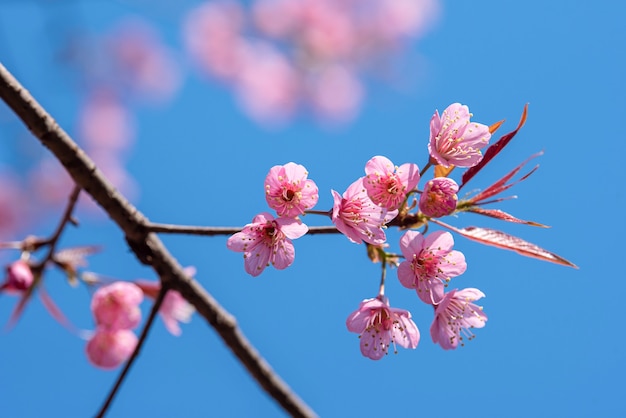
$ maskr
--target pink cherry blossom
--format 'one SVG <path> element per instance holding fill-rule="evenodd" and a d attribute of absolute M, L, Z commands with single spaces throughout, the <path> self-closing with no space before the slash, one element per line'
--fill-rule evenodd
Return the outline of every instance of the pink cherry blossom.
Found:
<path fill-rule="evenodd" d="M 139 305 L 143 299 L 143 293 L 139 287 L 133 283 L 118 281 L 100 288 L 94 293 L 91 304 L 91 308 L 97 325 L 103 329 L 107 329 L 112 331 L 122 329 L 133 329 L 138 325 L 141 319 L 141 312 Z"/>
<path fill-rule="evenodd" d="M 482 308 L 471 302 L 473 302 L 485 296 L 480 290 L 473 288 L 468 288 L 460 291 L 456 289 L 447 293 L 441 302 L 436 306 L 435 313 L 435 318 L 430 329 L 431 335 L 433 342 L 438 343 L 445 349 L 455 349 L 459 344 L 464 345 L 463 336 L 470 340 L 474 338 L 474 334 L 469 330 L 472 328 L 484 328 L 487 317 Z"/>
<path fill-rule="evenodd" d="M 393 210 L 398 209 L 405 199 L 408 191 L 412 190 L 417 184 L 420 178 L 419 169 L 417 164 L 407 163 L 397 168 L 388 158 L 382 156 L 375 156 L 366 163 L 365 169 L 366 175 L 364 183 L 368 195 L 374 203 L 389 210 Z"/>
<path fill-rule="evenodd" d="M 456 194 L 459 189 L 458 184 L 452 179 L 445 177 L 438 177 L 428 181 L 425 186 L 419 200 L 419 208 L 421 212 L 427 216 L 436 218 L 452 214 L 456 209 L 458 198 Z"/>
<path fill-rule="evenodd" d="M 227 246 L 230 250 L 244 253 L 244 266 L 246 271 L 253 276 L 258 276 L 271 263 L 276 269 L 285 269 L 293 263 L 295 256 L 295 250 L 291 239 L 296 239 L 307 233 L 308 227 L 297 219 L 280 217 L 275 219 L 271 214 L 264 212 L 254 217 L 252 224 L 247 224 L 242 231 L 235 234 L 228 239 Z"/>
<path fill-rule="evenodd" d="M 332 216 L 332 221 L 340 232 L 347 236 L 350 241 L 359 244 L 364 241 L 371 244 L 376 245 L 383 244 L 386 240 L 386 236 L 383 229 L 385 224 L 394 218 L 398 214 L 397 210 L 389 212 L 386 208 L 377 206 L 368 196 L 364 184 L 364 178 L 362 177 L 350 185 L 343 195 L 338 195 L 340 194 L 332 189 L 334 200 Z"/>
<path fill-rule="evenodd" d="M 29 264 L 23 260 L 17 260 L 10 264 L 6 269 L 6 280 L 0 287 L 0 291 L 5 291 L 9 293 L 20 293 L 30 288 L 34 281 L 34 277 Z"/>
<path fill-rule="evenodd" d="M 86 348 L 86 353 L 89 360 L 94 365 L 103 369 L 111 369 L 115 368 L 128 359 L 134 350 L 138 342 L 136 335 L 132 331 L 125 329 L 111 330 L 104 328 L 98 328 L 93 336 L 88 342 Z"/>
<path fill-rule="evenodd" d="M 266 199 L 270 207 L 276 210 L 279 216 L 296 217 L 315 206 L 319 199 L 318 188 L 314 181 L 307 179 L 308 172 L 304 166 L 290 162 L 282 166 L 277 165 L 271 168 L 265 180 Z"/>
<path fill-rule="evenodd" d="M 172 334 L 179 337 L 182 333 L 179 322 L 189 323 L 192 315 L 196 309 L 176 290 L 169 290 L 166 294 L 159 310 L 159 313 L 167 330 Z M 143 291 L 145 296 L 155 299 L 161 288 L 160 282 L 152 281 L 139 280 L 134 283 Z M 188 267 L 185 270 L 186 274 L 193 276 Z M 192 268 L 194 272 L 196 270 Z"/>
<path fill-rule="evenodd" d="M 452 249 L 454 243 L 452 235 L 448 232 L 438 231 L 432 233 L 425 237 L 418 231 L 409 230 L 402 237 L 400 241 L 400 247 L 405 260 L 398 266 L 397 275 L 402 285 L 408 288 L 415 289 L 420 299 L 426 303 L 433 304 L 439 303 L 444 295 L 444 286 L 449 282 L 450 278 L 464 273 L 467 267 L 464 255 L 460 252 Z"/>
<path fill-rule="evenodd" d="M 471 167 L 477 164 L 482 158 L 481 149 L 487 145 L 491 137 L 488 126 L 470 121 L 471 115 L 467 106 L 455 102 L 447 108 L 440 117 L 436 110 L 430 122 L 430 141 L 428 146 L 431 157 L 439 164 L 445 167 L 452 165 L 463 167 Z"/>
<path fill-rule="evenodd" d="M 396 344 L 406 348 L 416 348 L 420 339 L 420 334 L 418 328 L 412 320 L 410 312 L 401 309 L 391 308 L 386 297 L 367 299 L 361 302 L 358 309 L 349 315 L 346 322 L 348 330 L 359 334 L 361 352 L 364 356 L 374 360 L 378 360 L 388 353 L 389 348 L 393 344 L 396 353 Z"/>

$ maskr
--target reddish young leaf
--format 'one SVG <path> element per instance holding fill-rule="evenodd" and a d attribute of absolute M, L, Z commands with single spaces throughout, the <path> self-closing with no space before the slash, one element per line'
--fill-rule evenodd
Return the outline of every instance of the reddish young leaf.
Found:
<path fill-rule="evenodd" d="M 543 150 L 531 156 L 503 177 L 481 192 L 469 199 L 469 202 L 476 203 L 498 194 L 508 189 L 529 177 L 533 173 L 537 170 L 538 166 L 536 166 L 528 173 L 515 182 L 507 185 L 506 184 L 509 180 L 521 170 L 521 168 L 531 160 L 543 154 Z"/>
<path fill-rule="evenodd" d="M 37 286 L 40 279 L 40 276 L 36 277 L 32 284 L 27 290 L 23 292 L 7 323 L 5 327 L 6 330 L 10 330 L 17 322 L 21 316 L 26 305 L 32 296 L 35 288 Z"/>
<path fill-rule="evenodd" d="M 578 268 L 576 265 L 565 259 L 536 245 L 514 236 L 493 229 L 474 227 L 472 226 L 460 229 L 453 227 L 435 219 L 431 219 L 431 221 L 441 226 L 449 229 L 471 240 L 487 245 L 513 251 L 525 256 L 551 262 L 562 265 Z"/>
<path fill-rule="evenodd" d="M 532 221 L 528 221 L 517 218 L 501 210 L 497 209 L 486 209 L 475 207 L 467 210 L 467 211 L 494 218 L 510 222 L 545 228 L 549 228 L 549 226 L 538 223 Z"/>
<path fill-rule="evenodd" d="M 55 320 L 65 327 L 65 328 L 74 333 L 79 333 L 78 329 L 71 323 L 57 306 L 49 295 L 45 290 L 42 284 L 39 289 L 39 296 L 44 306 Z"/>
<path fill-rule="evenodd" d="M 469 168 L 462 176 L 462 182 L 458 189 L 460 189 L 484 167 L 493 158 L 504 149 L 504 148 L 517 133 L 525 123 L 527 116 L 528 103 L 526 104 L 523 111 L 520 121 L 516 129 L 503 136 L 495 143 L 490 146 L 486 151 L 481 161 L 475 166 Z"/>

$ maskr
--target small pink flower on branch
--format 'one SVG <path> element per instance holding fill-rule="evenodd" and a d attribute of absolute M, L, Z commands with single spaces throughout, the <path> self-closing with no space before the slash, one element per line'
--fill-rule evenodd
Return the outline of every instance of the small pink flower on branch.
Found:
<path fill-rule="evenodd" d="M 390 346 L 393 345 L 396 353 L 396 344 L 406 348 L 416 349 L 420 339 L 420 334 L 418 328 L 412 320 L 410 312 L 403 309 L 391 308 L 386 297 L 362 300 L 357 310 L 351 313 L 347 319 L 346 324 L 349 331 L 359 334 L 361 354 L 373 360 L 378 360 L 388 353 Z"/>
<path fill-rule="evenodd" d="M 301 165 L 290 162 L 282 166 L 277 165 L 271 168 L 265 180 L 266 199 L 270 207 L 276 210 L 279 216 L 295 217 L 314 207 L 317 203 L 319 198 L 317 186 L 313 180 L 307 179 L 308 173 L 305 167 Z"/>
<path fill-rule="evenodd" d="M 383 229 L 385 224 L 392 220 L 398 214 L 397 210 L 391 211 L 377 205 L 370 199 L 364 185 L 364 178 L 360 178 L 351 184 L 342 196 L 337 191 L 331 190 L 334 200 L 332 216 L 332 221 L 340 232 L 347 236 L 350 241 L 359 244 L 364 241 L 370 244 L 379 245 L 386 241 L 386 236 Z"/>
<path fill-rule="evenodd" d="M 445 167 L 452 165 L 463 167 L 471 167 L 479 163 L 482 158 L 481 149 L 487 145 L 491 137 L 488 126 L 470 121 L 471 116 L 468 107 L 455 102 L 443 111 L 441 118 L 437 110 L 430 121 L 430 141 L 428 147 L 431 157 L 439 164 Z"/>
<path fill-rule="evenodd" d="M 93 365 L 103 369 L 111 369 L 115 368 L 128 359 L 134 350 L 138 342 L 136 335 L 131 330 L 123 329 L 113 330 L 98 328 L 93 336 L 88 342 L 86 348 L 86 353 L 89 360 Z"/>
<path fill-rule="evenodd" d="M 246 271 L 253 276 L 258 276 L 270 263 L 279 270 L 289 267 L 295 259 L 295 250 L 291 239 L 299 238 L 307 233 L 308 227 L 298 219 L 292 218 L 275 218 L 266 211 L 254 217 L 252 223 L 245 226 L 242 231 L 235 234 L 228 239 L 227 246 L 232 251 L 244 253 L 244 266 Z"/>
<path fill-rule="evenodd" d="M 419 169 L 417 164 L 407 163 L 397 168 L 388 158 L 382 156 L 375 156 L 367 162 L 365 168 L 366 176 L 363 183 L 371 200 L 376 204 L 390 210 L 399 209 L 401 205 L 404 201 L 408 192 L 415 188 L 418 183 L 420 178 Z"/>
<path fill-rule="evenodd" d="M 128 329 L 133 329 L 138 325 L 141 319 L 141 312 L 139 305 L 143 299 L 143 293 L 139 287 L 133 283 L 118 281 L 106 286 L 103 286 L 94 293 L 91 304 L 91 308 L 97 325 L 103 329 L 111 330 Z"/>
<path fill-rule="evenodd" d="M 487 317 L 482 308 L 471 302 L 473 302 L 485 296 L 480 290 L 473 288 L 467 288 L 460 291 L 456 289 L 446 294 L 442 301 L 436 307 L 435 314 L 435 318 L 430 330 L 433 342 L 440 344 L 446 350 L 457 348 L 459 344 L 464 345 L 464 336 L 469 340 L 473 339 L 474 335 L 471 331 L 472 328 L 484 328 Z"/>
<path fill-rule="evenodd" d="M 454 243 L 452 235 L 448 232 L 438 231 L 432 233 L 425 237 L 417 231 L 409 230 L 402 237 L 400 241 L 400 247 L 405 260 L 398 267 L 397 275 L 402 285 L 411 289 L 416 289 L 417 294 L 422 301 L 429 304 L 435 304 L 440 303 L 444 296 L 444 288 L 451 278 L 463 274 L 467 267 L 464 255 L 460 252 L 452 249 Z"/>
<path fill-rule="evenodd" d="M 180 322 L 189 323 L 192 315 L 196 310 L 177 290 L 169 290 L 166 294 L 159 310 L 159 313 L 167 330 L 175 336 L 180 336 L 182 331 L 179 325 Z M 134 283 L 143 291 L 145 296 L 155 299 L 161 288 L 160 282 L 155 282 L 139 280 Z M 191 276 L 195 275 L 195 268 L 191 267 L 184 268 L 185 273 Z"/>
<path fill-rule="evenodd" d="M 455 181 L 446 177 L 437 177 L 427 182 L 419 200 L 419 210 L 425 215 L 431 217 L 440 217 L 452 214 L 456 209 L 458 198 L 456 194 L 459 188 Z"/>

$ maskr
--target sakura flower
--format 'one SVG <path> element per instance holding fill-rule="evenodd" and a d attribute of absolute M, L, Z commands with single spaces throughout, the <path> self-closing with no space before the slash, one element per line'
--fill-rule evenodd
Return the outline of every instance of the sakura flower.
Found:
<path fill-rule="evenodd" d="M 133 283 L 118 281 L 106 286 L 102 287 L 95 292 L 92 299 L 91 307 L 95 320 L 99 327 L 112 331 L 122 329 L 133 329 L 138 325 L 141 319 L 141 313 L 139 306 L 143 299 L 143 293 L 139 287 Z"/>
<path fill-rule="evenodd" d="M 254 217 L 252 224 L 247 224 L 242 231 L 235 234 L 228 239 L 227 246 L 230 250 L 244 253 L 244 266 L 246 271 L 253 276 L 258 276 L 270 263 L 277 269 L 285 269 L 293 263 L 295 256 L 295 250 L 291 239 L 296 239 L 307 233 L 308 227 L 299 220 L 294 218 L 275 218 L 266 211 Z"/>
<path fill-rule="evenodd" d="M 400 247 L 405 260 L 398 266 L 397 275 L 402 285 L 408 288 L 416 289 L 417 294 L 422 301 L 429 304 L 438 304 L 444 296 L 444 287 L 450 279 L 465 272 L 467 266 L 464 255 L 460 252 L 452 249 L 454 243 L 452 235 L 448 232 L 438 231 L 432 233 L 425 237 L 417 231 L 409 230 L 402 237 L 400 241 Z"/>
<path fill-rule="evenodd" d="M 366 176 L 363 183 L 371 200 L 376 204 L 390 210 L 398 209 L 405 199 L 407 192 L 415 188 L 420 178 L 419 169 L 416 164 L 406 163 L 399 167 L 395 166 L 389 159 L 383 156 L 375 156 L 367 162 L 365 168 Z"/>
<path fill-rule="evenodd" d="M 437 177 L 427 182 L 419 200 L 419 210 L 427 216 L 436 218 L 449 215 L 455 211 L 458 198 L 456 194 L 459 189 L 458 184 L 452 179 L 445 177 Z"/>
<path fill-rule="evenodd" d="M 386 240 L 386 236 L 383 229 L 384 225 L 394 218 L 398 214 L 397 210 L 389 211 L 386 208 L 377 206 L 368 196 L 367 191 L 364 185 L 364 178 L 360 178 L 351 184 L 342 196 L 337 191 L 331 190 L 334 200 L 332 216 L 332 221 L 340 232 L 347 236 L 350 241 L 359 244 L 364 241 L 371 244 L 376 245 L 383 244 Z"/>
<path fill-rule="evenodd" d="M 446 108 L 440 118 L 439 114 L 436 110 L 430 122 L 430 141 L 428 147 L 431 157 L 439 164 L 445 167 L 452 165 L 463 167 L 471 167 L 477 164 L 482 158 L 481 148 L 487 145 L 491 137 L 488 126 L 482 124 L 469 122 L 471 115 L 467 106 L 455 103 Z"/>
<path fill-rule="evenodd" d="M 88 342 L 86 348 L 86 353 L 90 362 L 96 366 L 105 369 L 113 369 L 128 359 L 134 350 L 138 342 L 136 335 L 131 330 L 123 329 L 113 330 L 98 328 L 93 336 Z"/>
<path fill-rule="evenodd" d="M 6 291 L 10 293 L 17 293 L 22 292 L 30 288 L 34 280 L 34 276 L 28 263 L 23 260 L 17 260 L 6 267 L 7 276 L 6 280 L 0 287 L 0 291 Z"/>
<path fill-rule="evenodd" d="M 187 323 L 191 321 L 191 316 L 196 309 L 190 303 L 186 301 L 178 291 L 174 290 L 169 290 L 166 294 L 159 310 L 159 313 L 167 330 L 172 334 L 176 336 L 180 336 L 182 332 L 178 322 L 183 322 Z M 145 293 L 143 294 L 155 300 L 161 288 L 160 282 L 152 282 L 143 280 L 139 280 L 134 283 Z M 191 267 L 185 268 L 186 274 L 193 276 L 195 269 Z"/>
<path fill-rule="evenodd" d="M 379 360 L 387 353 L 392 343 L 397 354 L 396 344 L 406 348 L 416 348 L 420 339 L 420 334 L 418 328 L 412 320 L 410 312 L 401 309 L 391 308 L 386 297 L 362 300 L 357 310 L 351 313 L 347 319 L 346 324 L 349 331 L 360 334 L 360 350 L 363 355 L 373 360 Z"/>
<path fill-rule="evenodd" d="M 266 199 L 270 207 L 276 210 L 279 216 L 294 217 L 303 214 L 305 210 L 310 209 L 316 204 L 319 198 L 318 192 L 318 188 L 313 180 L 306 179 L 308 174 L 304 166 L 290 162 L 282 166 L 277 165 L 271 168 L 265 180 Z"/>
<path fill-rule="evenodd" d="M 462 333 L 470 340 L 474 338 L 474 334 L 469 330 L 472 328 L 484 328 L 487 317 L 480 307 L 471 302 L 473 302 L 485 296 L 480 290 L 473 288 L 468 288 L 460 291 L 456 289 L 446 294 L 442 301 L 438 304 L 435 310 L 435 318 L 431 326 L 430 331 L 433 342 L 438 343 L 445 349 L 455 349 L 459 343 L 464 346 Z"/>

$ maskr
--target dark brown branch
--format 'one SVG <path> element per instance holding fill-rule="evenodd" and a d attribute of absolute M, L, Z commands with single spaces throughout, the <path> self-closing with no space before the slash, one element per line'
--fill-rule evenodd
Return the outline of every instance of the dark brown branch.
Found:
<path fill-rule="evenodd" d="M 147 231 L 158 233 L 183 234 L 209 236 L 226 235 L 231 235 L 241 231 L 243 227 L 213 227 L 191 226 L 184 225 L 164 224 L 150 223 L 145 226 Z M 309 227 L 308 234 L 334 234 L 340 232 L 334 227 L 327 226 L 329 227 Z"/>
<path fill-rule="evenodd" d="M 134 350 L 117 379 L 108 396 L 97 415 L 97 418 L 101 418 L 104 417 L 131 367 L 138 356 L 141 349 L 153 324 L 157 314 L 161 306 L 168 289 L 162 285 L 161 288 L 155 300 L 149 316 L 144 326 L 136 346 Z"/>
<path fill-rule="evenodd" d="M 54 154 L 77 184 L 87 192 L 101 206 L 124 233 L 128 243 L 140 261 L 150 265 L 161 279 L 163 286 L 178 290 L 196 309 L 218 333 L 224 341 L 262 387 L 292 416 L 303 417 L 315 416 L 314 412 L 301 400 L 271 368 L 250 343 L 239 329 L 234 317 L 218 304 L 216 300 L 194 280 L 186 276 L 177 260 L 170 254 L 156 235 L 147 230 L 148 220 L 114 188 L 92 161 L 16 79 L 0 63 L 0 97 L 18 116 L 35 136 Z"/>

